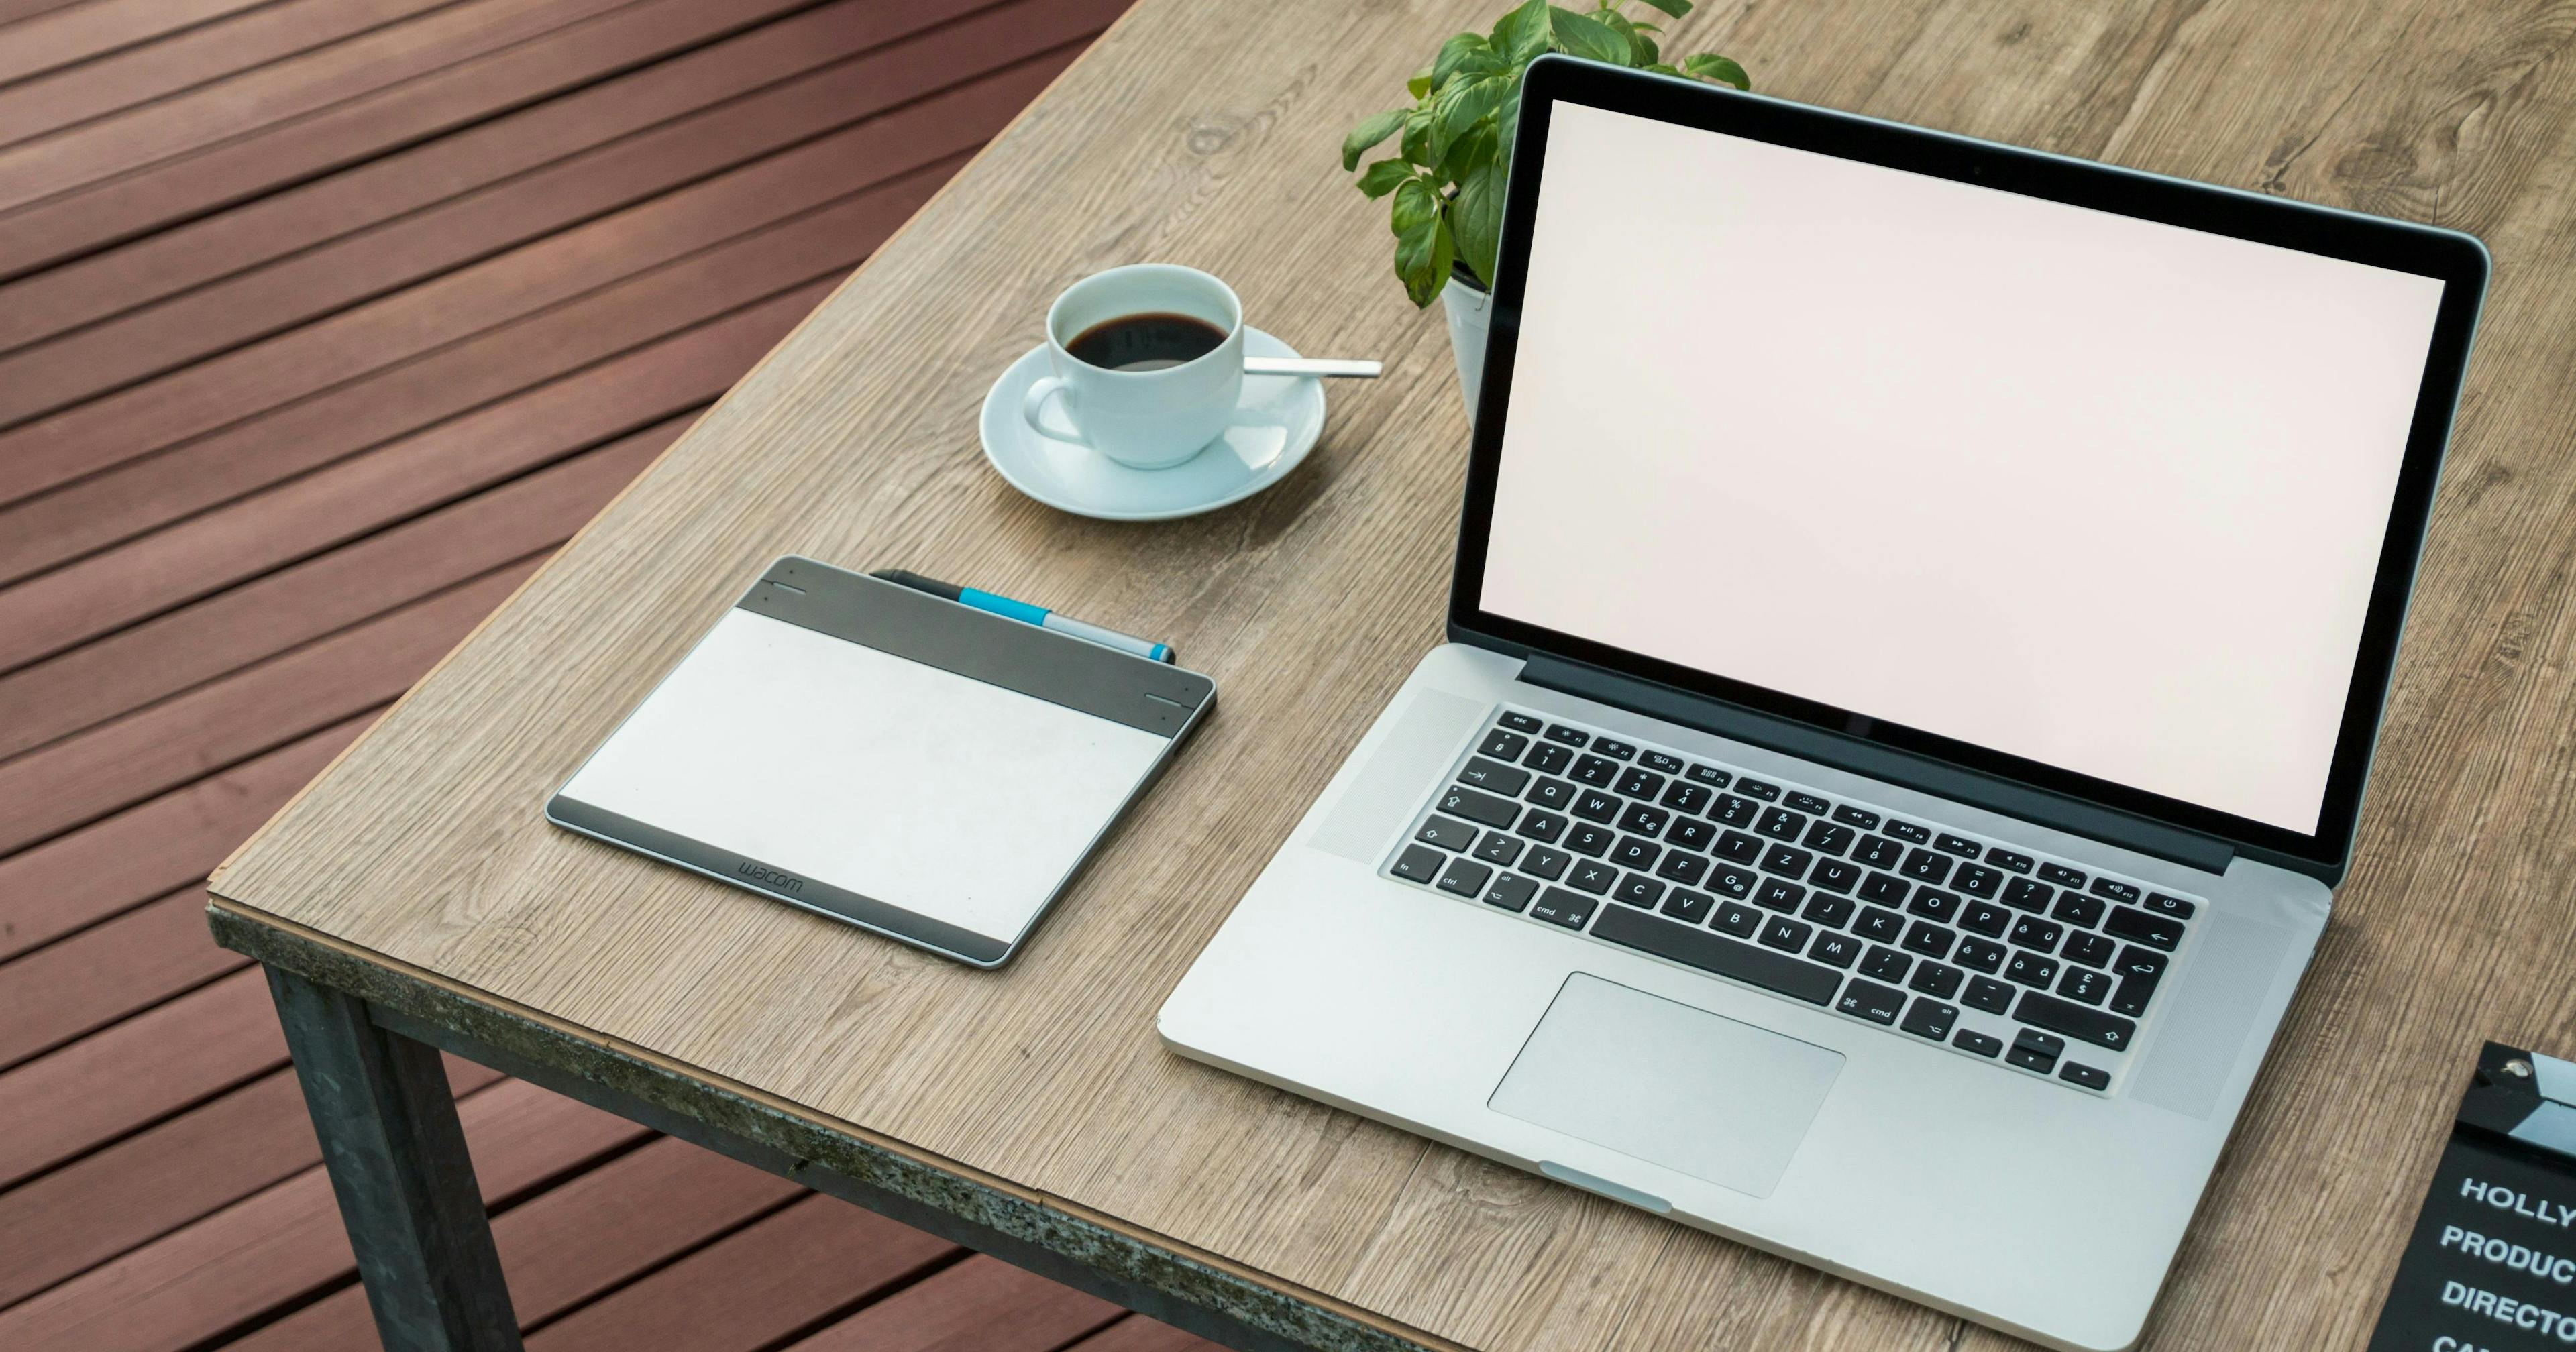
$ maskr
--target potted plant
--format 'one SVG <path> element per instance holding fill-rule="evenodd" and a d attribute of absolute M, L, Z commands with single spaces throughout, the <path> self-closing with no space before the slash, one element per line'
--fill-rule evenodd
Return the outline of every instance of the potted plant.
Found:
<path fill-rule="evenodd" d="M 1624 0 L 1605 0 L 1588 14 L 1529 0 L 1501 17 L 1488 33 L 1463 32 L 1445 39 L 1432 63 L 1413 74 L 1406 87 L 1414 104 L 1373 115 L 1352 130 L 1342 144 L 1343 169 L 1357 172 L 1362 155 L 1393 137 L 1397 152 L 1362 171 L 1357 185 L 1370 199 L 1390 198 L 1396 272 L 1417 307 L 1442 299 L 1463 393 L 1472 413 L 1485 342 L 1487 301 L 1498 248 L 1503 199 L 1525 67 L 1540 55 L 1556 52 L 1657 73 L 1750 88 L 1744 67 L 1723 55 L 1694 54 L 1669 64 L 1659 49 L 1656 24 L 1636 22 L 1620 12 Z M 1637 0 L 1664 15 L 1679 19 L 1693 9 L 1693 0 Z"/>

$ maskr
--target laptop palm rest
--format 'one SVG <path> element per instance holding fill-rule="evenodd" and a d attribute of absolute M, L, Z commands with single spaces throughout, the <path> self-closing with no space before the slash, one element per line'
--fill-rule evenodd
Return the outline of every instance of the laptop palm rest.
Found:
<path fill-rule="evenodd" d="M 1578 972 L 1569 977 L 1488 1102 L 1493 1110 L 1647 1162 L 1758 1197 L 1768 1196 L 1787 1167 L 1845 1061 L 1841 1053 Z"/>

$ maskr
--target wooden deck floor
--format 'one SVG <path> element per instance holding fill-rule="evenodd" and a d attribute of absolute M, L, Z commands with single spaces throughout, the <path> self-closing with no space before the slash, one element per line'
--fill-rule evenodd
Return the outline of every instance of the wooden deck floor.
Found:
<path fill-rule="evenodd" d="M 679 432 L 1116 16 L 1114 0 L 0 0 L 0 1348 L 143 1352 L 212 1347 L 335 1350 L 373 1342 L 363 1299 L 259 974 L 208 941 L 199 879 Z M 474 1065 L 450 1067 L 531 1348 L 956 1348 L 1157 1352 L 1205 1343 Z"/>

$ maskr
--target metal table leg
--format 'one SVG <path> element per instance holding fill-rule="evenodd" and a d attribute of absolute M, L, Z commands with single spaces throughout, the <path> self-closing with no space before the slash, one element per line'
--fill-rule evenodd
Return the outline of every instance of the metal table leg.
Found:
<path fill-rule="evenodd" d="M 270 965 L 267 976 L 383 1345 L 390 1352 L 521 1352 L 517 1325 L 440 1055 L 434 1048 L 376 1026 L 364 1001 Z"/>

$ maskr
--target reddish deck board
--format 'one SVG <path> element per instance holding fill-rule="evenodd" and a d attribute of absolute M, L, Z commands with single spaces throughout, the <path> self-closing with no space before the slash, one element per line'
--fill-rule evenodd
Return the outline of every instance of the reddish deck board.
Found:
<path fill-rule="evenodd" d="M 163 1349 L 365 1346 L 371 1324 L 261 976 L 209 942 L 195 883 L 737 378 L 1117 14 L 1118 0 L 0 0 L 0 1347 Z M 532 1346 L 755 1350 L 788 1344 L 1180 1352 L 1197 1341 L 721 1158 L 451 1058 L 449 1067 Z"/>

